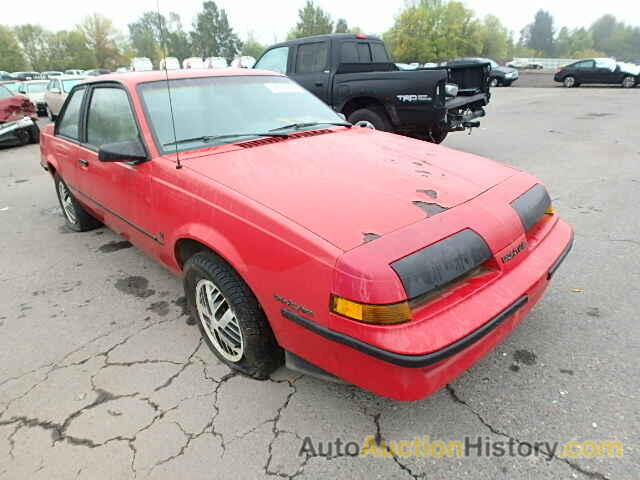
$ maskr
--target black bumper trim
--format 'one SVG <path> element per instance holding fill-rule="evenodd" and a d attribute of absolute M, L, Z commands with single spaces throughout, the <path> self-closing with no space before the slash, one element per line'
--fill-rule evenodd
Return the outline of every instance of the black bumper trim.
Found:
<path fill-rule="evenodd" d="M 552 277 L 571 251 L 574 243 L 574 235 L 572 231 L 571 237 L 569 243 L 565 248 L 561 254 L 551 266 L 548 272 L 547 279 L 551 279 Z"/>
<path fill-rule="evenodd" d="M 514 314 L 529 301 L 526 295 L 517 300 L 497 315 L 480 327 L 461 339 L 439 350 L 425 354 L 417 355 L 398 354 L 364 342 L 353 337 L 332 330 L 287 309 L 282 309 L 281 312 L 284 317 L 305 328 L 329 340 L 348 346 L 366 354 L 395 365 L 411 368 L 418 368 L 434 364 L 456 354 L 475 343 L 492 331 Z"/>

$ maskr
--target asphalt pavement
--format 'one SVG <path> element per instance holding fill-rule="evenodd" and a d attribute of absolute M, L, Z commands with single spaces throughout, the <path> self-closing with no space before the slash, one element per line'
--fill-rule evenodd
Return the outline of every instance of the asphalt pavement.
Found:
<path fill-rule="evenodd" d="M 640 446 L 639 308 L 640 304 L 640 136 L 638 132 L 639 89 L 498 88 L 481 127 L 469 135 L 451 134 L 444 146 L 483 155 L 533 173 L 548 185 L 556 209 L 575 229 L 575 247 L 554 278 L 548 292 L 526 320 L 504 343 L 446 388 L 419 402 L 400 403 L 378 397 L 354 386 L 329 383 L 282 369 L 262 383 L 229 372 L 201 343 L 198 329 L 186 323 L 181 281 L 105 227 L 88 233 L 72 233 L 65 228 L 50 176 L 39 167 L 39 148 L 34 146 L 0 149 L 0 479 L 249 479 L 269 478 L 332 479 L 630 479 L 638 479 Z M 437 448 L 428 456 L 406 455 L 392 442 L 426 440 L 432 443 L 453 441 L 511 445 L 515 455 L 488 456 L 471 449 L 468 457 L 440 456 Z M 547 446 L 572 442 L 620 441 L 624 449 L 622 458 L 569 458 Z M 350 441 L 360 448 L 361 457 L 344 451 Z M 532 452 L 525 447 L 539 442 L 540 447 Z"/>

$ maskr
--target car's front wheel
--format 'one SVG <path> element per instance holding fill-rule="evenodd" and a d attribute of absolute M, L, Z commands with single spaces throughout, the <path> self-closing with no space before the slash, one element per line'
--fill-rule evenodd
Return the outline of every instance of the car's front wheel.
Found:
<path fill-rule="evenodd" d="M 220 257 L 211 252 L 200 252 L 189 258 L 184 266 L 184 289 L 191 315 L 196 319 L 203 337 L 208 346 L 217 357 L 228 366 L 254 378 L 264 379 L 283 363 L 283 351 L 278 345 L 265 314 L 254 294 L 234 269 Z"/>
<path fill-rule="evenodd" d="M 67 225 L 71 230 L 79 232 L 88 231 L 100 227 L 102 224 L 85 210 L 77 201 L 64 181 L 57 172 L 54 176 L 54 182 L 61 209 Z"/>
<path fill-rule="evenodd" d="M 578 86 L 575 77 L 571 76 L 568 76 L 564 78 L 563 83 L 564 87 L 569 88 L 573 88 Z"/>
<path fill-rule="evenodd" d="M 501 84 L 500 83 L 499 79 L 494 77 L 495 78 L 491 78 L 489 83 L 491 87 L 497 87 Z"/>
<path fill-rule="evenodd" d="M 632 88 L 636 86 L 636 81 L 634 77 L 632 76 L 627 76 L 623 79 L 622 83 L 622 87 L 625 88 Z"/>

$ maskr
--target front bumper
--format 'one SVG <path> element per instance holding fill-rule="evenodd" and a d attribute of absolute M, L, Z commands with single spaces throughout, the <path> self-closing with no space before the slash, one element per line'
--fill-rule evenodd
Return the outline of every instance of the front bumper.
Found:
<path fill-rule="evenodd" d="M 34 123 L 33 119 L 27 116 L 26 116 L 21 119 L 16 121 L 8 122 L 0 125 L 0 144 L 7 142 L 15 141 L 17 138 L 16 134 L 20 130 L 33 127 Z"/>
<path fill-rule="evenodd" d="M 562 220 L 558 220 L 549 232 L 519 265 L 476 294 L 453 306 L 439 317 L 453 318 L 467 316 L 485 317 L 478 328 L 456 340 L 434 351 L 418 354 L 395 352 L 328 328 L 305 318 L 287 309 L 282 309 L 282 315 L 303 331 L 298 332 L 316 345 L 313 350 L 304 352 L 308 360 L 340 378 L 383 396 L 402 401 L 412 401 L 420 399 L 436 391 L 460 375 L 490 351 L 516 328 L 541 298 L 551 278 L 571 249 L 573 240 L 571 228 Z M 487 317 L 487 312 L 497 312 Z"/>

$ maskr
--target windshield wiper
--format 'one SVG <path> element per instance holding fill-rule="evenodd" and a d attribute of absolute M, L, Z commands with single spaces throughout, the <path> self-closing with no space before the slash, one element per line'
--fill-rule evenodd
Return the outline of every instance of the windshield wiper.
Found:
<path fill-rule="evenodd" d="M 260 132 L 256 133 L 238 133 L 219 135 L 207 135 L 183 139 L 163 144 L 164 147 L 194 142 L 198 142 L 207 143 L 213 141 L 234 138 L 254 136 L 263 137 L 277 137 L 288 138 L 289 134 L 285 133 Z"/>
<path fill-rule="evenodd" d="M 277 131 L 290 129 L 294 129 L 298 130 L 299 129 L 321 125 L 346 126 L 344 127 L 351 128 L 353 124 L 346 122 L 307 122 L 305 123 L 295 123 L 279 127 L 269 130 L 269 132 L 273 132 Z"/>

